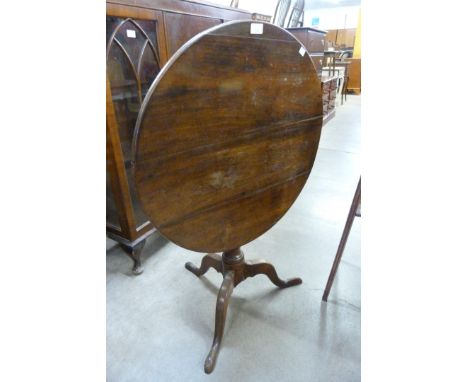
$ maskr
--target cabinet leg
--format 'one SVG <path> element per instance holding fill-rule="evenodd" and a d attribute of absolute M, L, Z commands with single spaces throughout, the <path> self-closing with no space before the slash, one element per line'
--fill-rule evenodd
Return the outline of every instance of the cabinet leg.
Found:
<path fill-rule="evenodd" d="M 141 260 L 140 256 L 144 246 L 146 242 L 146 239 L 140 242 L 136 245 L 132 247 L 121 243 L 121 246 L 129 257 L 133 260 L 133 266 L 132 270 L 133 274 L 138 275 L 142 273 L 144 269 L 141 264 Z"/>

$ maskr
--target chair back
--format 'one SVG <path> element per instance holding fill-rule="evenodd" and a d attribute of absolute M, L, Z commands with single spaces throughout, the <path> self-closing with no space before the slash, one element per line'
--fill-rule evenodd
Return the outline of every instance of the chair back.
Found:
<path fill-rule="evenodd" d="M 296 0 L 289 17 L 288 26 L 289 28 L 299 27 L 303 25 L 304 9 L 304 0 Z"/>
<path fill-rule="evenodd" d="M 272 24 L 277 25 L 277 26 L 284 27 L 286 17 L 288 13 L 291 2 L 291 0 L 278 0 L 278 1 L 273 18 Z"/>

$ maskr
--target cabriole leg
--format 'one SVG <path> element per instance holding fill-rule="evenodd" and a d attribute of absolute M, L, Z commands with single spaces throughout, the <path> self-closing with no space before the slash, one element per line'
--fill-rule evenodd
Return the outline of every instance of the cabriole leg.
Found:
<path fill-rule="evenodd" d="M 234 287 L 234 271 L 229 271 L 225 274 L 224 279 L 218 294 L 216 307 L 215 326 L 215 330 L 214 337 L 211 349 L 206 359 L 204 367 L 205 373 L 209 374 L 213 371 L 218 356 L 223 335 L 229 301 Z"/>

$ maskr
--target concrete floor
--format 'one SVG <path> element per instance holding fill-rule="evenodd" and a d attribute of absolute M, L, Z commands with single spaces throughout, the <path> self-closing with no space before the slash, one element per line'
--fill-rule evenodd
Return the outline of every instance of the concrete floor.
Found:
<path fill-rule="evenodd" d="M 229 308 L 223 343 L 215 370 L 209 377 L 203 371 L 204 361 L 212 343 L 216 297 L 222 278 L 213 269 L 199 279 L 184 268 L 184 262 L 191 261 L 198 265 L 203 255 L 185 250 L 155 235 L 147 243 L 142 254 L 145 271 L 138 277 L 130 273 L 131 262 L 114 241 L 107 241 L 107 379 L 112 382 L 212 381 L 360 381 L 360 219 L 356 217 L 328 303 L 322 303 L 321 298 L 360 174 L 360 96 L 348 96 L 348 101 L 337 109 L 337 116 L 324 126 L 317 158 L 309 180 L 293 207 L 270 231 L 243 248 L 247 259 L 263 258 L 273 263 L 281 278 L 300 276 L 304 284 L 280 291 L 264 275 L 248 279 L 235 288 Z"/>

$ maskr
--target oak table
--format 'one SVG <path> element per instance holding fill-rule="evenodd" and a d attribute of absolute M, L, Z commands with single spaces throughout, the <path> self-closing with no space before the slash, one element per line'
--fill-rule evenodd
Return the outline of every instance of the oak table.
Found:
<path fill-rule="evenodd" d="M 322 99 L 320 83 L 308 54 L 295 37 L 280 27 L 260 22 L 242 21 L 222 24 L 198 34 L 179 49 L 163 68 L 151 86 L 143 102 L 138 118 L 132 147 L 136 188 L 144 211 L 161 234 L 176 244 L 189 250 L 208 253 L 202 260 L 200 268 L 188 262 L 185 267 L 197 276 L 203 275 L 211 267 L 223 275 L 223 281 L 217 298 L 214 341 L 205 363 L 205 372 L 210 373 L 214 368 L 220 347 L 229 300 L 235 286 L 249 277 L 264 273 L 277 287 L 284 288 L 302 283 L 300 278 L 281 280 L 272 265 L 264 261 L 245 261 L 241 246 L 255 239 L 269 229 L 285 214 L 299 194 L 309 175 L 316 155 L 322 126 Z"/>

